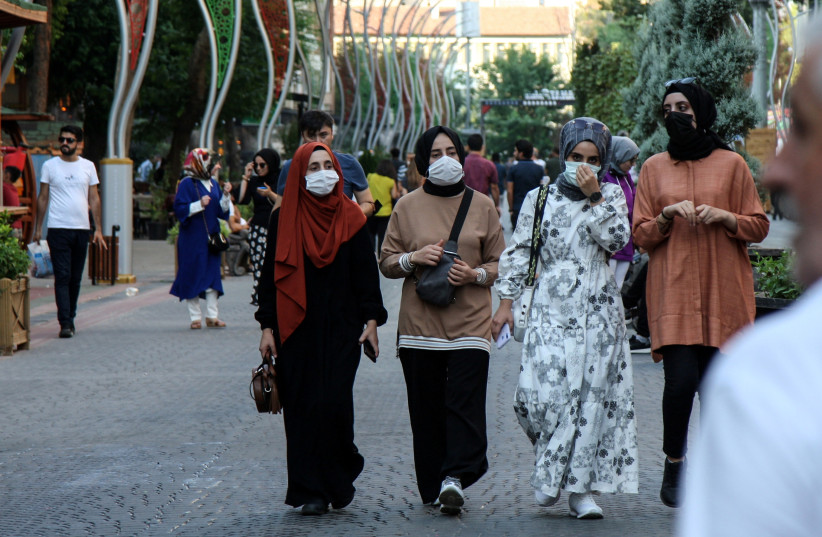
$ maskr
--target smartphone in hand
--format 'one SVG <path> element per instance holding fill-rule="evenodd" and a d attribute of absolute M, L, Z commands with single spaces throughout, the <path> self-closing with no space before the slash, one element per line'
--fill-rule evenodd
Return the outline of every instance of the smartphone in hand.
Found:
<path fill-rule="evenodd" d="M 366 339 L 363 343 L 363 350 L 365 354 L 372 362 L 376 363 L 377 359 L 376 351 L 370 341 Z"/>
<path fill-rule="evenodd" d="M 374 203 L 374 214 L 375 214 L 381 209 L 382 205 L 382 203 L 378 200 L 377 199 Z"/>

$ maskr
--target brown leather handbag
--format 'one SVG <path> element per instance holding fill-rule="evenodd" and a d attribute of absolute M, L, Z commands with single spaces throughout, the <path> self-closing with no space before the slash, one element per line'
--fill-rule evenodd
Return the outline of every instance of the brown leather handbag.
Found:
<path fill-rule="evenodd" d="M 276 375 L 274 368 L 269 359 L 268 361 L 264 359 L 260 366 L 252 370 L 252 377 L 249 389 L 250 395 L 255 401 L 257 412 L 277 414 L 281 413 L 282 409 L 277 388 Z"/>

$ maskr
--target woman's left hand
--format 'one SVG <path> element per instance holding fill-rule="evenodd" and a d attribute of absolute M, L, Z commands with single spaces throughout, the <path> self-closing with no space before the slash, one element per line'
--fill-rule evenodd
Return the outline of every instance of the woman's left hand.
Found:
<path fill-rule="evenodd" d="M 730 230 L 736 231 L 737 223 L 736 218 L 731 212 L 704 204 L 703 204 L 695 208 L 697 223 L 706 224 L 718 223 L 723 225 Z"/>
<path fill-rule="evenodd" d="M 377 324 L 376 320 L 367 320 L 366 326 L 358 341 L 361 345 L 367 340 L 370 342 L 374 349 L 375 353 L 378 358 L 379 354 L 379 351 L 377 329 Z"/>
<path fill-rule="evenodd" d="M 477 271 L 470 267 L 470 266 L 460 259 L 455 259 L 455 263 L 448 272 L 448 282 L 455 286 L 462 286 L 477 282 L 476 281 L 477 275 Z"/>

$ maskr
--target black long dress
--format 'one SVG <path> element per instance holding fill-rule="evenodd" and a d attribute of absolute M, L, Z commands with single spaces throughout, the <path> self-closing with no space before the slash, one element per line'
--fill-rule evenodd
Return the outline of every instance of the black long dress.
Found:
<path fill-rule="evenodd" d="M 341 245 L 334 261 L 326 267 L 318 268 L 306 256 L 305 273 L 307 302 L 305 319 L 279 349 L 276 366 L 279 393 L 282 403 L 287 446 L 288 487 L 285 503 L 296 508 L 310 501 L 322 500 L 327 503 L 342 503 L 354 493 L 353 482 L 362 471 L 364 460 L 354 443 L 353 385 L 362 350 L 358 341 L 367 320 L 375 319 L 380 326 L 388 319 L 380 291 L 378 270 L 367 230 L 364 225 L 351 239 Z M 268 241 L 259 288 L 259 306 L 256 317 L 262 328 L 272 328 L 278 342 L 274 277 L 274 264 L 279 213 L 279 209 L 273 213 L 268 230 Z"/>

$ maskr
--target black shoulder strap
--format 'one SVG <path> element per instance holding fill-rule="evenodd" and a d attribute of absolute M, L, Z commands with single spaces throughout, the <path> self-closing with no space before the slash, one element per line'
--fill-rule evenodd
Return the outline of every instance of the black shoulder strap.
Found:
<path fill-rule="evenodd" d="M 462 200 L 449 236 L 449 242 L 457 243 L 460 232 L 465 220 L 473 195 L 474 190 L 466 186 L 465 189 Z"/>
<path fill-rule="evenodd" d="M 527 286 L 533 285 L 536 274 L 536 269 L 539 249 L 541 248 L 542 242 L 541 229 L 544 213 L 549 185 L 545 185 L 540 188 L 535 207 L 530 251 L 529 268 L 525 284 Z"/>

